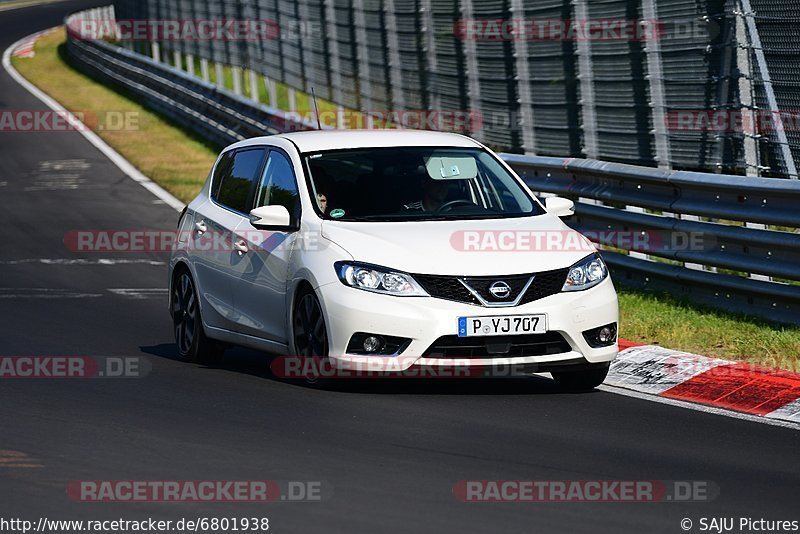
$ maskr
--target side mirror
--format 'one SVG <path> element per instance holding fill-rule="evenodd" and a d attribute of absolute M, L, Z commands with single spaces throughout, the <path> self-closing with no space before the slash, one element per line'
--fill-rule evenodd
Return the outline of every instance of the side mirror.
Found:
<path fill-rule="evenodd" d="M 253 209 L 250 213 L 250 219 L 251 223 L 254 227 L 266 229 L 288 229 L 291 225 L 291 218 L 287 209 L 281 205 L 270 205 Z"/>
<path fill-rule="evenodd" d="M 549 197 L 545 199 L 545 207 L 548 213 L 560 217 L 569 217 L 573 215 L 575 209 L 573 201 L 562 197 Z"/>

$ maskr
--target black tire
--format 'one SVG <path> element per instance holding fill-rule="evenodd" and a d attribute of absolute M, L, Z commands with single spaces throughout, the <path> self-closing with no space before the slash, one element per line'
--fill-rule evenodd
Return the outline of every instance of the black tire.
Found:
<path fill-rule="evenodd" d="M 312 288 L 304 287 L 299 291 L 294 304 L 292 316 L 294 352 L 295 356 L 328 358 L 328 344 L 327 333 L 324 316 L 318 299 Z"/>
<path fill-rule="evenodd" d="M 585 368 L 579 371 L 567 371 L 553 372 L 552 375 L 555 380 L 562 389 L 569 392 L 581 392 L 590 391 L 602 384 L 606 378 L 609 371 L 609 363 L 601 364 L 591 368 Z"/>
<path fill-rule="evenodd" d="M 175 339 L 179 357 L 182 361 L 209 364 L 218 363 L 224 355 L 225 348 L 223 344 L 207 337 L 204 331 L 196 289 L 190 273 L 186 269 L 182 269 L 177 274 L 174 281 L 170 301 L 170 306 L 172 314 Z"/>
<path fill-rule="evenodd" d="M 318 298 L 310 287 L 306 286 L 299 290 L 292 311 L 292 340 L 293 356 L 300 358 L 312 358 L 316 360 L 319 369 L 328 368 L 329 345 L 324 315 Z M 330 385 L 328 379 L 318 376 L 306 376 L 305 381 L 319 387 Z"/>

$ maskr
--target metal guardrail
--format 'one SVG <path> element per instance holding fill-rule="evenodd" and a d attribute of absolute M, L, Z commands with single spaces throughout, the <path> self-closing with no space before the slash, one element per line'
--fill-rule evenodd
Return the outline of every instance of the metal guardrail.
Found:
<path fill-rule="evenodd" d="M 644 290 L 655 290 L 724 310 L 746 313 L 778 322 L 800 324 L 800 286 L 774 281 L 770 277 L 800 282 L 800 233 L 751 227 L 752 222 L 800 229 L 800 181 L 664 170 L 591 160 L 501 154 L 534 191 L 567 197 L 576 201 L 576 214 L 567 224 L 593 237 L 606 248 L 603 253 L 618 284 Z M 222 146 L 248 137 L 314 127 L 286 114 L 207 83 L 184 72 L 105 42 L 82 40 L 68 31 L 67 52 L 75 65 L 136 95 L 146 104 L 200 136 Z M 652 238 L 623 245 L 614 236 L 619 232 Z M 672 244 L 688 235 L 700 237 L 701 246 L 677 247 Z M 744 274 L 726 274 L 717 268 Z"/>
<path fill-rule="evenodd" d="M 82 69 L 103 80 L 121 87 L 134 94 L 149 106 L 201 137 L 223 146 L 251 137 L 289 131 L 313 129 L 315 125 L 298 117 L 253 101 L 147 57 L 113 45 L 105 41 L 83 39 L 73 31 L 70 19 L 76 15 L 70 15 L 65 20 L 68 38 L 67 51 L 73 62 Z"/>
<path fill-rule="evenodd" d="M 770 224 L 800 229 L 800 183 L 786 180 L 664 170 L 591 160 L 536 157 L 502 154 L 504 158 L 534 191 L 567 197 L 576 201 L 576 215 L 569 225 L 596 238 L 603 246 L 621 248 L 614 232 L 641 234 L 651 239 L 633 240 L 627 250 L 640 253 L 632 255 L 606 249 L 602 254 L 614 272 L 616 282 L 640 289 L 652 289 L 724 310 L 749 314 L 779 322 L 800 324 L 800 285 L 771 281 L 770 276 L 800 283 L 800 234 L 789 231 L 767 229 Z M 764 276 L 760 279 L 707 270 L 703 267 Z M 764 228 L 737 225 L 731 221 L 763 224 Z M 696 246 L 686 245 L 687 236 L 698 237 Z"/>

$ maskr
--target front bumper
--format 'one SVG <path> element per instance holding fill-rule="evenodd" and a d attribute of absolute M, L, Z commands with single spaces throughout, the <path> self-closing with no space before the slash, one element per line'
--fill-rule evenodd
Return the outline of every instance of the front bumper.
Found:
<path fill-rule="evenodd" d="M 613 360 L 618 352 L 618 344 L 592 349 L 581 334 L 587 330 L 619 321 L 617 296 L 612 282 L 609 278 L 587 291 L 560 293 L 520 306 L 500 308 L 487 308 L 430 297 L 398 297 L 373 293 L 352 288 L 338 282 L 322 285 L 318 290 L 328 329 L 330 359 L 337 368 L 344 369 L 402 371 L 414 366 L 432 367 L 453 366 L 527 366 L 532 369 L 546 369 L 562 365 L 605 363 Z M 547 314 L 548 331 L 560 333 L 571 347 L 568 351 L 538 356 L 506 357 L 499 354 L 489 358 L 430 358 L 421 356 L 438 338 L 457 334 L 457 318 L 461 316 L 488 316 L 530 314 Z M 347 354 L 346 347 L 352 335 L 357 332 L 366 332 L 412 339 L 411 343 L 399 356 L 370 356 Z"/>

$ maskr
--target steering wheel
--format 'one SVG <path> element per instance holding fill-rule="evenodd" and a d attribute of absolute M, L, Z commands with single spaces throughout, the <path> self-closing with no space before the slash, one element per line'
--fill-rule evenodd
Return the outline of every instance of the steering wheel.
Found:
<path fill-rule="evenodd" d="M 448 212 L 457 206 L 461 205 L 468 206 L 476 206 L 473 202 L 463 199 L 457 199 L 445 203 L 440 206 L 435 210 L 438 214 L 439 212 L 443 213 Z"/>

